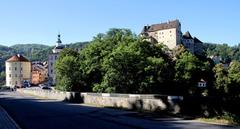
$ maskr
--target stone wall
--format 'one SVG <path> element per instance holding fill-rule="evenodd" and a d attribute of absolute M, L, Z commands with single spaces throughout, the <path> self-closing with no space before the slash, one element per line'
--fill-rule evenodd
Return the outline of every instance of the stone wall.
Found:
<path fill-rule="evenodd" d="M 183 101 L 183 97 L 179 96 L 171 96 L 159 95 L 149 94 L 145 95 L 135 94 L 125 94 L 95 93 L 90 93 L 68 92 L 63 92 L 52 90 L 47 90 L 35 89 L 29 88 L 31 89 L 19 89 L 16 91 L 23 93 L 41 97 L 43 98 L 52 99 L 63 100 L 73 102 L 83 103 L 100 106 L 105 107 L 111 107 L 129 109 L 137 110 L 158 111 L 169 111 L 173 113 L 179 113 L 180 109 L 179 104 Z"/>

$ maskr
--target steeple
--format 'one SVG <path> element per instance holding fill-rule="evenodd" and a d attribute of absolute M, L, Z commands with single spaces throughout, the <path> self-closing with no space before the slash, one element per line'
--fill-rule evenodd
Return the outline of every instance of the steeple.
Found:
<path fill-rule="evenodd" d="M 62 44 L 60 32 L 57 36 L 56 46 L 54 47 L 52 51 L 54 52 L 52 53 L 58 53 L 63 49 L 66 47 L 63 45 Z"/>
<path fill-rule="evenodd" d="M 57 42 L 56 41 L 56 46 L 61 46 L 62 41 L 61 40 L 61 36 L 59 32 Z"/>

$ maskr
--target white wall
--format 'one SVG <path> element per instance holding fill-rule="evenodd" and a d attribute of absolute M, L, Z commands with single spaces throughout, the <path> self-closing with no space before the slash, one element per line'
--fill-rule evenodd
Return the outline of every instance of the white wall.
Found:
<path fill-rule="evenodd" d="M 25 80 L 31 81 L 31 63 L 29 62 L 5 62 L 6 70 L 6 86 L 14 87 L 15 85 L 20 86 L 22 85 L 24 79 Z"/>
<path fill-rule="evenodd" d="M 169 29 L 166 29 L 153 32 L 149 32 L 149 36 L 151 36 L 155 38 L 158 42 L 158 43 L 162 43 L 166 45 L 166 47 L 167 45 L 169 49 L 172 49 L 176 47 L 181 41 L 181 31 L 178 30 L 181 28 L 173 28 Z"/>
<path fill-rule="evenodd" d="M 48 59 L 48 76 L 51 81 L 52 79 L 52 82 L 50 83 L 55 84 L 56 82 L 56 76 L 54 66 L 58 57 L 58 54 L 56 53 L 52 54 L 49 54 Z"/>

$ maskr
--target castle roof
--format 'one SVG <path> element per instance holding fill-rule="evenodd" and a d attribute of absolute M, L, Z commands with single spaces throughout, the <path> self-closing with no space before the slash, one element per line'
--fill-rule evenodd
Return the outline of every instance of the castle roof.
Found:
<path fill-rule="evenodd" d="M 174 21 L 170 21 L 163 23 L 157 24 L 153 24 L 150 26 L 144 26 L 143 31 L 142 29 L 142 33 L 149 32 L 154 32 L 155 31 L 167 29 L 176 28 L 181 25 L 179 21 L 180 20 L 172 20 Z"/>
<path fill-rule="evenodd" d="M 199 38 L 194 37 L 194 43 L 204 43 L 198 39 Z"/>
<path fill-rule="evenodd" d="M 185 34 L 183 36 L 183 38 L 188 39 L 193 39 L 189 31 L 185 32 Z"/>
<path fill-rule="evenodd" d="M 18 54 L 16 55 L 15 55 L 8 59 L 6 62 L 28 62 L 30 61 L 23 56 L 19 54 Z"/>

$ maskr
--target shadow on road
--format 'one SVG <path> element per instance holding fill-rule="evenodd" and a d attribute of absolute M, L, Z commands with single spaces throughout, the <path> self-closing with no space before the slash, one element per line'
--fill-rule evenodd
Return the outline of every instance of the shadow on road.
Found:
<path fill-rule="evenodd" d="M 119 129 L 157 129 L 184 129 L 186 128 L 193 129 L 197 127 L 202 128 L 210 127 L 212 129 L 218 129 L 229 128 L 226 126 L 219 126 L 199 123 L 195 122 L 185 121 L 185 122 L 180 119 L 176 119 L 171 117 L 151 114 L 140 113 L 129 111 L 120 110 L 88 106 L 83 105 L 74 103 L 68 103 L 55 100 L 36 99 L 30 96 L 25 96 L 17 93 L 11 92 L 0 92 L 0 105 L 5 108 L 10 115 L 23 129 L 51 129 L 55 128 L 60 129 L 106 129 L 110 128 Z"/>
<path fill-rule="evenodd" d="M 180 129 L 179 124 L 169 123 L 162 123 L 162 125 L 157 125 L 160 123 L 155 123 L 145 118 L 140 116 L 136 117 L 132 114 L 138 114 L 134 112 L 123 111 L 111 109 L 93 107 L 89 106 L 85 106 L 78 104 L 68 103 L 54 100 L 36 99 L 28 96 L 14 95 L 17 93 L 10 92 L 6 93 L 4 92 L 0 92 L 0 103 L 20 126 L 24 129 L 50 129 L 54 128 L 63 129 L 73 129 L 83 127 L 80 129 L 84 128 L 107 128 L 111 127 L 116 128 L 136 128 L 141 129 L 167 126 L 168 128 L 170 127 L 174 129 Z"/>

